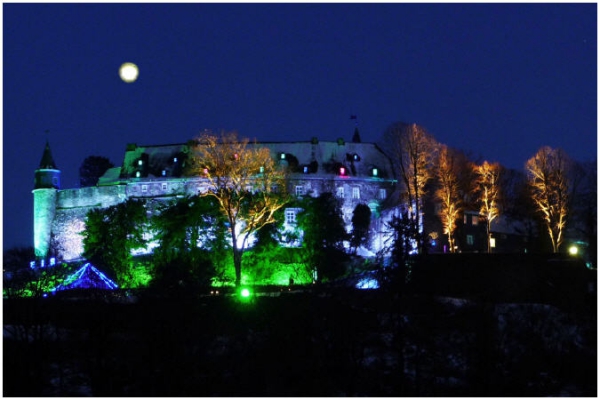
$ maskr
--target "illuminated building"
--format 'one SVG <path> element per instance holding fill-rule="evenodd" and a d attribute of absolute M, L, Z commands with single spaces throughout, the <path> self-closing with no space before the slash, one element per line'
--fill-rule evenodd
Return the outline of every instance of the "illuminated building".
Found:
<path fill-rule="evenodd" d="M 36 181 L 34 191 L 34 237 L 36 256 L 41 259 L 53 256 L 60 260 L 69 261 L 80 259 L 83 249 L 81 232 L 85 227 L 84 223 L 87 212 L 95 208 L 106 208 L 133 198 L 147 199 L 149 213 L 153 212 L 160 203 L 171 201 L 178 197 L 197 194 L 208 190 L 207 179 L 202 176 L 185 176 L 184 167 L 190 151 L 189 143 L 178 144 L 140 146 L 128 143 L 121 166 L 109 169 L 99 180 L 97 186 L 66 189 L 60 187 L 60 172 L 52 159 L 49 144 L 45 148 L 40 166 L 36 172 Z M 350 231 L 352 214 L 358 204 L 365 204 L 372 210 L 371 241 L 366 252 L 371 255 L 381 249 L 384 240 L 386 221 L 394 211 L 397 204 L 396 183 L 389 158 L 374 144 L 354 141 L 346 143 L 342 138 L 335 141 L 320 141 L 313 137 L 310 141 L 288 142 L 267 142 L 248 145 L 267 147 L 275 161 L 288 168 L 289 176 L 287 183 L 289 193 L 296 196 L 318 196 L 326 191 L 335 194 L 341 201 L 344 220 Z M 299 208 L 289 208 L 284 211 L 286 230 L 294 227 Z M 153 251 L 151 245 L 145 252 Z"/>

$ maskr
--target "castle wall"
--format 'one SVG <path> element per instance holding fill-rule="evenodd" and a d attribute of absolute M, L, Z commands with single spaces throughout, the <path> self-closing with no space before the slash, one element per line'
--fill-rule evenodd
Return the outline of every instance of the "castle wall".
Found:
<path fill-rule="evenodd" d="M 85 220 L 87 212 L 96 208 L 106 208 L 118 204 L 127 200 L 126 188 L 124 184 L 111 186 L 88 187 L 75 189 L 70 189 L 58 191 L 56 203 L 56 209 L 51 228 L 52 237 L 49 245 L 59 258 L 66 261 L 76 260 L 82 257 L 83 249 L 83 238 L 80 233 L 85 229 Z"/>

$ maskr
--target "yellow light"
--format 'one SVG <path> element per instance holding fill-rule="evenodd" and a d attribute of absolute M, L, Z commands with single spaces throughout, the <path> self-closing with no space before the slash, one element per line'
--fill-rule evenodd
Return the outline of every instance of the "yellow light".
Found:
<path fill-rule="evenodd" d="M 578 250 L 577 246 L 573 245 L 569 248 L 569 254 L 574 256 L 577 255 L 578 251 Z"/>
<path fill-rule="evenodd" d="M 134 82 L 137 78 L 139 74 L 139 70 L 137 66 L 133 63 L 129 62 L 125 62 L 127 63 L 122 64 L 119 70 L 119 74 L 122 80 L 127 83 L 130 83 Z"/>

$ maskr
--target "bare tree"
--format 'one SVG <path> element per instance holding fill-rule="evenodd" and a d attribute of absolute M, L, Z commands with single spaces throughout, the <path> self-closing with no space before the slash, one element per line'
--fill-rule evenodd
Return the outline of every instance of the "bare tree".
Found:
<path fill-rule="evenodd" d="M 451 253 L 455 251 L 454 239 L 453 235 L 456 228 L 456 222 L 463 208 L 460 190 L 459 179 L 457 169 L 458 167 L 455 152 L 446 145 L 440 145 L 436 167 L 436 173 L 438 181 L 438 188 L 435 194 L 441 205 L 439 214 L 445 234 L 448 236 L 448 242 Z"/>
<path fill-rule="evenodd" d="M 424 128 L 415 124 L 395 123 L 386 130 L 383 137 L 384 145 L 392 161 L 395 170 L 399 176 L 408 199 L 408 205 L 410 213 L 418 232 L 420 233 L 423 198 L 426 193 L 425 188 L 428 182 L 432 179 L 434 174 L 432 166 L 434 165 L 437 142 Z M 421 252 L 423 247 L 422 234 L 418 234 L 418 252 Z"/>
<path fill-rule="evenodd" d="M 221 133 L 220 137 L 206 131 L 195 142 L 191 159 L 190 174 L 201 176 L 208 180 L 209 190 L 199 195 L 215 197 L 223 214 L 229 223 L 229 232 L 231 236 L 234 265 L 236 277 L 235 283 L 238 287 L 241 282 L 242 256 L 251 235 L 264 226 L 275 222 L 275 213 L 287 203 L 287 197 L 285 191 L 285 172 L 275 164 L 268 148 L 249 143 L 249 139 L 239 139 L 236 133 Z"/>
<path fill-rule="evenodd" d="M 491 251 L 491 224 L 500 214 L 500 179 L 501 167 L 499 163 L 490 163 L 485 161 L 480 165 L 474 165 L 474 169 L 476 173 L 476 182 L 475 189 L 480 207 L 480 214 L 484 217 L 486 222 L 487 248 L 489 254 Z"/>
<path fill-rule="evenodd" d="M 545 145 L 531 158 L 525 164 L 532 198 L 542 216 L 548 231 L 554 253 L 558 252 L 564 240 L 564 232 L 567 220 L 570 184 L 568 176 L 571 162 L 566 153 L 560 149 L 553 149 Z"/>

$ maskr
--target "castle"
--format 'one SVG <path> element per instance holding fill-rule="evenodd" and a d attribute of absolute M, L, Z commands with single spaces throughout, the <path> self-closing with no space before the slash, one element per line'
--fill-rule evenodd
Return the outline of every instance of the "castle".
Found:
<path fill-rule="evenodd" d="M 171 201 L 178 197 L 198 194 L 207 189 L 207 180 L 200 176 L 183 176 L 183 166 L 190 151 L 189 144 L 152 145 L 144 146 L 128 144 L 120 167 L 111 168 L 100 178 L 96 186 L 64 189 L 60 185 L 60 172 L 53 159 L 50 147 L 46 142 L 39 168 L 35 171 L 34 200 L 34 245 L 36 256 L 40 261 L 51 257 L 63 261 L 82 260 L 83 246 L 81 233 L 85 228 L 86 213 L 95 208 L 106 208 L 133 198 L 146 199 L 150 205 L 149 209 L 155 209 L 152 205 Z M 362 143 L 356 129 L 352 141 L 320 141 L 314 137 L 310 141 L 257 143 L 252 145 L 267 147 L 277 163 L 287 167 L 289 172 L 288 189 L 289 193 L 296 196 L 316 196 L 325 192 L 332 192 L 341 200 L 344 220 L 349 229 L 354 208 L 360 203 L 368 205 L 372 212 L 370 252 L 376 252 L 383 247 L 385 222 L 395 210 L 398 198 L 395 192 L 396 184 L 390 160 L 376 144 Z M 299 209 L 289 208 L 285 210 L 285 225 L 293 225 Z"/>

